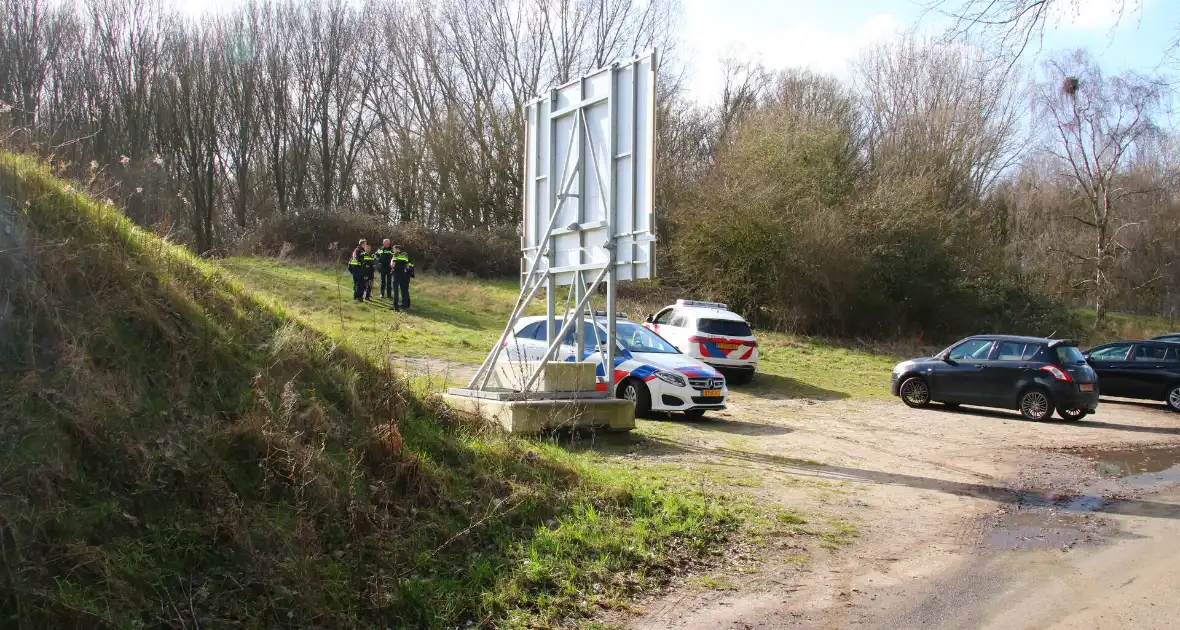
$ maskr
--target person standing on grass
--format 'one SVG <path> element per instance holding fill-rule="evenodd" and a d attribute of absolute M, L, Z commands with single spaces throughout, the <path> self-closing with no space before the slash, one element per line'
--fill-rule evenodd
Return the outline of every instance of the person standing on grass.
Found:
<path fill-rule="evenodd" d="M 365 292 L 364 300 L 372 301 L 371 292 L 372 294 L 372 287 L 375 277 L 377 261 L 375 257 L 371 252 L 371 247 L 366 243 L 364 246 L 364 252 L 363 261 L 366 273 Z"/>
<path fill-rule="evenodd" d="M 390 239 L 384 239 L 381 247 L 376 251 L 377 269 L 381 276 L 380 293 L 381 298 L 393 298 L 392 279 L 392 263 L 395 253 L 391 247 L 391 243 Z"/>
<path fill-rule="evenodd" d="M 367 280 L 367 271 L 364 264 L 365 250 L 367 246 L 366 240 L 361 239 L 353 252 L 351 257 L 347 264 L 350 274 L 352 275 L 354 287 L 354 301 L 363 302 Z"/>
<path fill-rule="evenodd" d="M 409 287 L 410 280 L 414 275 L 414 266 L 405 252 L 399 246 L 393 245 L 394 252 L 392 272 L 393 278 L 393 310 L 409 310 L 411 306 Z M 399 305 L 399 292 L 401 301 Z"/>

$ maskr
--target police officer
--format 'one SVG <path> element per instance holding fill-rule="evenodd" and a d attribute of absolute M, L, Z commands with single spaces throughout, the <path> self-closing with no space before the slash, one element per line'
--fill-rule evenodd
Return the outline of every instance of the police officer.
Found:
<path fill-rule="evenodd" d="M 393 278 L 393 310 L 410 309 L 411 303 L 409 290 L 410 278 L 414 277 L 414 266 L 405 252 L 401 250 L 399 246 L 393 245 L 394 252 L 392 272 Z M 399 291 L 401 300 L 399 305 Z"/>
<path fill-rule="evenodd" d="M 376 251 L 377 269 L 381 276 L 380 293 L 380 298 L 393 297 L 392 278 L 392 264 L 395 253 L 391 247 L 390 243 L 390 239 L 384 239 L 381 247 Z"/>
<path fill-rule="evenodd" d="M 347 264 L 349 272 L 352 276 L 354 285 L 354 301 L 363 302 L 367 279 L 367 269 L 365 268 L 364 259 L 366 252 L 367 243 L 365 239 L 361 239 L 353 252 L 351 257 Z"/>
<path fill-rule="evenodd" d="M 365 268 L 366 277 L 365 284 L 365 294 L 364 299 L 371 302 L 372 285 L 375 278 L 377 260 L 371 252 L 371 247 L 366 243 L 364 247 L 363 264 Z"/>

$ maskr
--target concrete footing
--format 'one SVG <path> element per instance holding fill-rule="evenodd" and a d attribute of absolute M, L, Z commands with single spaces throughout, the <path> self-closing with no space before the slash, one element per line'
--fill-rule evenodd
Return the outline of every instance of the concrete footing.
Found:
<path fill-rule="evenodd" d="M 482 417 L 503 427 L 506 431 L 516 434 L 533 434 L 549 429 L 584 427 L 604 429 L 610 431 L 629 431 L 635 428 L 634 404 L 630 401 L 611 398 L 609 394 L 596 392 L 595 364 L 587 362 L 560 362 L 546 365 L 542 374 L 540 390 L 526 394 L 503 386 L 500 376 L 492 389 L 479 391 L 454 388 L 444 395 L 444 400 L 455 409 Z"/>
<path fill-rule="evenodd" d="M 535 434 L 547 429 L 589 427 L 614 431 L 629 431 L 635 428 L 634 404 L 630 401 L 617 399 L 549 400 L 497 400 L 450 394 L 446 394 L 443 399 L 457 410 L 480 416 L 503 427 L 506 431 L 516 434 Z"/>

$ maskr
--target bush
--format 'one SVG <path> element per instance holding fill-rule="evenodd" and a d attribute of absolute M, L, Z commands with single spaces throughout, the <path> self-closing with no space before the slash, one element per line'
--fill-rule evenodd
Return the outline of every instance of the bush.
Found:
<path fill-rule="evenodd" d="M 337 260 L 347 256 L 360 238 L 365 238 L 376 248 L 383 238 L 389 238 L 408 252 L 419 270 L 484 277 L 512 276 L 519 273 L 520 239 L 514 228 L 489 231 L 451 232 L 432 230 L 413 224 L 392 224 L 380 217 L 348 212 L 328 212 L 321 210 L 309 210 L 290 215 L 274 217 L 246 235 L 235 249 L 242 255 L 285 255 L 318 260 Z"/>
<path fill-rule="evenodd" d="M 691 198 L 673 212 L 667 276 L 696 298 L 725 301 L 759 326 L 812 334 L 884 338 L 922 333 L 929 339 L 953 338 L 965 333 L 998 332 L 1071 335 L 1078 329 L 1066 312 L 1009 264 L 982 202 L 962 193 L 963 181 L 922 172 L 908 172 L 903 164 L 874 164 L 885 175 L 867 176 L 869 169 L 852 157 L 853 138 L 838 126 L 815 120 L 802 122 L 772 110 L 742 124 Z"/>

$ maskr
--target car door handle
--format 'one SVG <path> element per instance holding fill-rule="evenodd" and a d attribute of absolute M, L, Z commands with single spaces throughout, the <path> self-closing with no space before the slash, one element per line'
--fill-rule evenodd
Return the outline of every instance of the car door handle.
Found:
<path fill-rule="evenodd" d="M 975 369 L 977 370 L 981 370 L 985 369 L 986 366 L 982 365 L 977 365 Z"/>

